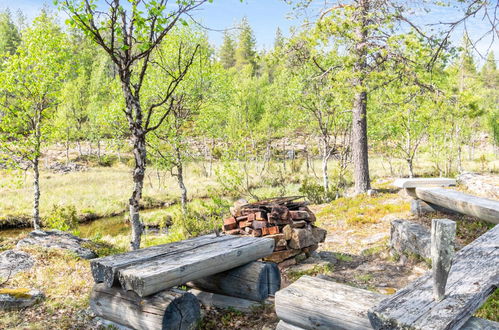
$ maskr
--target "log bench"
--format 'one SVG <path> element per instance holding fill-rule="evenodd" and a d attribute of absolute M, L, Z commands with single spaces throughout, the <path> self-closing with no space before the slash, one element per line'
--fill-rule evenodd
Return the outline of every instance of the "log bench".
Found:
<path fill-rule="evenodd" d="M 225 236 L 207 235 L 179 242 L 155 246 L 125 253 L 92 260 L 91 265 L 92 273 L 96 284 L 91 294 L 90 305 L 95 314 L 102 318 L 133 329 L 190 329 L 198 322 L 200 315 L 199 301 L 209 305 L 223 305 L 235 298 L 239 307 L 244 308 L 261 302 L 280 288 L 280 274 L 277 265 L 255 261 L 273 253 L 275 240 L 271 238 L 261 238 L 245 236 Z M 195 290 L 191 293 L 174 288 L 190 281 L 190 285 L 205 291 Z"/>
<path fill-rule="evenodd" d="M 452 240 L 455 233 L 455 223 L 445 219 L 438 220 L 433 219 L 431 237 L 431 250 L 433 271 L 428 273 L 395 294 L 387 297 L 368 291 L 320 279 L 304 276 L 286 288 L 276 293 L 276 312 L 281 321 L 278 326 L 279 330 L 317 329 L 472 329 L 499 329 L 499 323 L 470 317 L 499 285 L 499 225 L 490 230 L 462 249 L 457 253 L 451 267 L 450 262 L 453 252 Z"/>
<path fill-rule="evenodd" d="M 475 217 L 495 224 L 499 224 L 499 201 L 474 196 L 450 189 L 446 189 L 440 188 L 456 185 L 455 179 L 439 178 L 418 178 L 416 179 L 397 179 L 394 183 L 394 185 L 405 190 L 413 199 L 411 202 L 411 210 L 414 214 L 419 215 L 429 212 L 439 211 L 446 213 L 460 213 Z"/>

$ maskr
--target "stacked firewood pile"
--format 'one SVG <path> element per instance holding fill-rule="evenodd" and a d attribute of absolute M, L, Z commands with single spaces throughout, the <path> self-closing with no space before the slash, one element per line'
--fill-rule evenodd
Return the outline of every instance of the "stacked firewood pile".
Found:
<path fill-rule="evenodd" d="M 316 218 L 312 211 L 307 206 L 307 202 L 297 201 L 303 197 L 280 197 L 248 204 L 238 201 L 231 209 L 231 217 L 224 219 L 224 225 L 223 229 L 226 234 L 235 235 L 249 235 L 257 237 L 263 236 L 275 239 L 275 246 L 274 253 L 263 260 L 279 263 L 283 263 L 282 266 L 287 266 L 295 263 L 297 258 L 306 258 L 310 253 L 318 248 L 318 244 L 325 240 L 326 232 L 324 229 L 314 226 Z"/>

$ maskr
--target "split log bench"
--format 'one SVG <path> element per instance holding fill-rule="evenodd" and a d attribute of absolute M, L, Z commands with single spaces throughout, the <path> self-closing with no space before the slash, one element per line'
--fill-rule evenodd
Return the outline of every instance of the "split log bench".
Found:
<path fill-rule="evenodd" d="M 276 265 L 254 261 L 272 254 L 275 244 L 273 239 L 244 236 L 226 236 L 206 235 L 184 241 L 152 247 L 92 260 L 91 265 L 92 273 L 96 284 L 91 295 L 90 307 L 99 317 L 133 329 L 187 329 L 196 324 L 200 317 L 199 296 L 201 301 L 209 301 L 208 296 L 215 303 L 220 300 L 220 295 L 232 295 L 241 299 L 263 300 L 280 288 L 280 274 Z M 192 293 L 174 288 L 191 281 L 192 285 L 203 290 L 214 290 L 216 295 L 200 294 L 198 289 Z M 244 281 L 239 288 L 237 281 Z"/>
<path fill-rule="evenodd" d="M 454 190 L 439 188 L 457 185 L 455 179 L 439 178 L 417 178 L 415 179 L 397 179 L 394 183 L 394 185 L 405 190 L 408 194 L 414 198 L 411 203 L 411 210 L 414 214 L 419 215 L 429 212 L 440 211 L 446 213 L 460 213 L 476 217 L 482 220 L 497 224 L 499 223 L 499 202 L 491 199 L 477 197 Z"/>
<path fill-rule="evenodd" d="M 448 220 L 441 221 L 436 220 L 440 225 L 432 227 L 432 258 L 434 269 L 439 269 L 435 277 L 435 271 L 428 273 L 395 294 L 388 297 L 364 290 L 316 278 L 304 276 L 286 288 L 276 293 L 276 312 L 280 320 L 277 329 L 284 330 L 311 329 L 485 329 L 499 329 L 499 323 L 487 320 L 471 317 L 474 312 L 499 285 L 499 226 L 493 228 L 459 251 L 449 271 L 445 269 L 448 265 L 451 244 L 446 244 L 455 229 L 455 224 Z M 442 288 L 447 289 L 442 300 Z M 440 298 L 434 299 L 435 291 Z"/>

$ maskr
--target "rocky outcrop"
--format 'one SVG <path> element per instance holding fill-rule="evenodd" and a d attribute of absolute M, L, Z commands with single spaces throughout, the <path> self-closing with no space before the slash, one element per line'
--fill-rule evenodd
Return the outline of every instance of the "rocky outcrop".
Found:
<path fill-rule="evenodd" d="M 485 175 L 474 173 L 466 173 L 468 172 L 460 174 L 458 178 L 458 182 L 466 187 L 469 191 L 475 195 L 487 198 L 499 199 L 499 175 Z"/>
<path fill-rule="evenodd" d="M 72 251 L 80 257 L 86 259 L 92 259 L 98 256 L 90 249 L 83 246 L 83 245 L 90 240 L 80 238 L 65 232 L 55 230 L 47 231 L 36 230 L 31 232 L 28 236 L 17 243 L 17 247 L 33 245 L 49 248 L 57 248 Z"/>
<path fill-rule="evenodd" d="M 9 311 L 16 310 L 24 308 L 29 307 L 39 302 L 44 299 L 44 295 L 41 291 L 33 289 L 24 289 L 0 289 L 0 310 Z"/>
<path fill-rule="evenodd" d="M 391 222 L 391 236 L 390 245 L 391 249 L 401 254 L 414 254 L 426 258 L 431 258 L 430 247 L 431 236 L 429 230 L 419 224 L 406 220 L 398 219 Z"/>
<path fill-rule="evenodd" d="M 22 271 L 25 271 L 33 267 L 35 260 L 27 253 L 23 251 L 12 250 L 8 250 L 0 253 L 0 278 L 7 279 Z"/>

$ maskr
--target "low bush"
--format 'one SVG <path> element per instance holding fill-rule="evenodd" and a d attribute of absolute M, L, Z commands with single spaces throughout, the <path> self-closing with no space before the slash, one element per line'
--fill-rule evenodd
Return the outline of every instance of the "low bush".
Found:
<path fill-rule="evenodd" d="M 79 223 L 75 206 L 71 205 L 64 206 L 55 204 L 49 214 L 44 220 L 44 225 L 52 229 L 56 229 L 56 230 L 76 232 L 78 231 Z"/>

